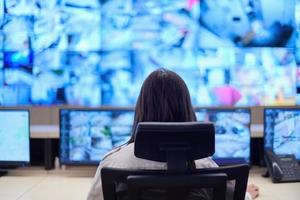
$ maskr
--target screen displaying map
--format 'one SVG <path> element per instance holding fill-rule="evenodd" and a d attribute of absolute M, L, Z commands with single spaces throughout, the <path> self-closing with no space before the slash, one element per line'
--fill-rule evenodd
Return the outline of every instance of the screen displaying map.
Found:
<path fill-rule="evenodd" d="M 23 111 L 11 110 L 1 110 L 0 113 L 0 162 L 30 162 L 29 143 L 29 112 L 24 110 Z"/>

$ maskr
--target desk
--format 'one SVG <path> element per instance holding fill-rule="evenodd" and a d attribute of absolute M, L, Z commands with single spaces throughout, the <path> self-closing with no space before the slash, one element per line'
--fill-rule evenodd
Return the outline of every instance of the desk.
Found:
<path fill-rule="evenodd" d="M 66 171 L 60 170 L 51 170 L 47 171 L 40 169 L 21 170 L 10 173 L 8 176 L 0 177 L 0 200 L 38 200 L 42 199 L 47 200 L 67 200 L 65 199 L 79 200 L 86 199 L 89 190 L 93 179 L 92 177 L 95 172 L 96 168 L 75 168 L 73 169 L 67 169 Z M 265 169 L 259 168 L 255 168 L 250 171 L 249 183 L 255 183 L 260 187 L 261 191 L 260 197 L 256 200 L 300 200 L 300 183 L 291 183 L 273 184 L 270 179 L 261 177 L 261 175 Z"/>
<path fill-rule="evenodd" d="M 261 190 L 260 197 L 256 200 L 299 200 L 300 198 L 300 182 L 294 183 L 275 183 L 277 184 L 272 183 L 271 179 L 269 178 L 265 178 L 261 176 L 265 171 L 265 169 L 261 168 L 255 168 L 250 170 L 249 183 L 253 183 L 260 187 L 260 192 Z"/>
<path fill-rule="evenodd" d="M 0 199 L 3 200 L 82 200 L 86 199 L 86 197 L 90 188 L 93 178 L 92 178 L 95 172 L 95 167 L 90 168 L 80 167 L 74 169 L 68 170 L 50 170 L 46 171 L 41 168 L 32 167 L 28 168 L 11 171 L 7 176 L 0 177 Z"/>
<path fill-rule="evenodd" d="M 44 139 L 44 157 L 45 169 L 51 169 L 53 168 L 52 151 L 52 140 L 50 139 L 58 139 L 59 137 L 59 126 L 55 125 L 31 125 L 30 128 L 30 138 L 37 139 Z"/>
<path fill-rule="evenodd" d="M 46 125 L 31 125 L 30 128 L 30 138 L 43 139 L 58 139 L 59 137 L 59 126 L 57 125 L 48 125 L 44 124 Z M 261 124 L 251 124 L 251 137 L 254 138 L 259 138 L 263 137 L 263 125 Z"/>
<path fill-rule="evenodd" d="M 59 126 L 55 125 L 31 125 L 30 128 L 30 138 L 45 139 L 55 139 L 59 138 Z"/>

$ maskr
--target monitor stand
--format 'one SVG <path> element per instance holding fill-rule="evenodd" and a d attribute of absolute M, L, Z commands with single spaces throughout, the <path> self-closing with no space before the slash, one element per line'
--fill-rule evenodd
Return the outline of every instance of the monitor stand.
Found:
<path fill-rule="evenodd" d="M 6 170 L 0 169 L 0 177 L 1 177 L 7 174 L 9 172 Z"/>

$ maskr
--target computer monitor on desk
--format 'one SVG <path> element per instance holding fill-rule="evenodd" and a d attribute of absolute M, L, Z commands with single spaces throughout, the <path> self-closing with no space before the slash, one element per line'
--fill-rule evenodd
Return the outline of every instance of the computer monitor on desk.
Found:
<path fill-rule="evenodd" d="M 60 109 L 60 160 L 62 164 L 71 165 L 98 165 L 100 160 L 102 160 L 104 155 L 114 148 L 127 142 L 131 136 L 131 132 L 134 115 L 133 109 L 110 109 L 112 110 L 104 109 Z"/>
<path fill-rule="evenodd" d="M 297 160 L 300 161 L 300 108 L 266 108 L 264 111 L 264 144 L 265 148 L 273 150 L 274 153 L 278 155 L 294 154 Z"/>
<path fill-rule="evenodd" d="M 234 164 L 245 163 L 250 163 L 250 140 L 251 134 L 250 130 L 251 118 L 251 113 L 250 109 L 243 108 L 225 109 L 218 109 L 208 108 L 210 109 L 196 108 L 196 116 L 198 121 L 207 121 L 212 122 L 215 126 L 215 153 L 212 158 L 220 165 Z"/>
<path fill-rule="evenodd" d="M 14 110 L 6 109 L 4 110 L 0 110 L 0 169 L 2 165 L 3 166 L 14 166 L 27 165 L 30 161 L 30 129 L 29 110 Z"/>

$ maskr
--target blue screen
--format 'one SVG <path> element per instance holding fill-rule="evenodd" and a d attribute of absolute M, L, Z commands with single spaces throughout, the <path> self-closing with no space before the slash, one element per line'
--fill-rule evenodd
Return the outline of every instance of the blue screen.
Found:
<path fill-rule="evenodd" d="M 60 155 L 61 163 L 66 164 L 98 164 L 105 154 L 114 148 L 126 143 L 129 139 L 131 135 L 131 128 L 133 121 L 134 112 L 130 110 L 86 110 L 60 109 Z"/>
<path fill-rule="evenodd" d="M 0 104 L 5 106 L 24 105 L 53 105 L 62 104 L 86 106 L 134 106 L 143 81 L 151 71 L 163 66 L 176 72 L 187 82 L 194 106 L 242 106 L 277 105 L 296 105 L 298 92 L 296 88 L 296 65 L 294 53 L 300 46 L 300 33 L 299 0 L 249 0 L 245 1 L 237 0 L 166 0 L 98 0 L 80 1 L 70 0 L 62 1 L 50 0 L 14 1 L 2 0 L 0 4 L 0 20 L 2 27 L 0 31 Z M 246 73 L 247 79 L 242 78 Z"/>
<path fill-rule="evenodd" d="M 299 127 L 300 117 L 300 109 L 270 108 L 264 110 L 264 142 L 265 148 L 271 148 L 275 153 L 280 155 L 285 154 L 294 154 L 299 161 L 300 159 L 300 131 Z"/>
<path fill-rule="evenodd" d="M 212 158 L 219 164 L 227 164 L 246 163 L 250 163 L 250 131 L 251 115 L 249 109 L 196 109 L 196 116 L 198 121 L 211 122 L 215 125 L 215 153 Z"/>
<path fill-rule="evenodd" d="M 268 0 L 250 1 L 252 0 L 244 1 L 237 0 L 233 1 L 227 0 L 221 2 L 217 0 L 206 0 L 201 1 L 200 22 L 200 45 L 203 47 L 208 47 L 212 48 L 220 46 L 258 47 L 263 47 L 267 46 L 272 47 L 295 47 L 295 19 L 293 13 L 295 13 L 295 0 L 280 0 L 276 1 Z"/>
<path fill-rule="evenodd" d="M 30 135 L 29 130 L 29 112 L 24 110 L 0 110 L 0 153 L 1 151 L 0 158 L 0 164 L 11 163 L 29 163 L 30 159 L 29 144 L 29 139 Z"/>

